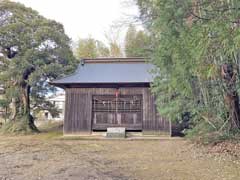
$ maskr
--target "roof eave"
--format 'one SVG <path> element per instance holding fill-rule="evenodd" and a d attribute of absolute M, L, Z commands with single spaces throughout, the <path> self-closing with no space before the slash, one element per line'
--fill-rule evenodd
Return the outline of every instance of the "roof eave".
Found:
<path fill-rule="evenodd" d="M 152 82 L 101 82 L 93 83 L 95 82 L 88 83 L 90 82 L 82 83 L 78 83 L 74 82 L 70 83 L 62 83 L 50 82 L 52 83 L 48 83 L 57 87 L 64 88 L 62 89 L 73 87 L 93 87 L 91 88 L 106 87 L 111 88 L 111 87 L 115 88 L 120 87 L 149 87 Z"/>

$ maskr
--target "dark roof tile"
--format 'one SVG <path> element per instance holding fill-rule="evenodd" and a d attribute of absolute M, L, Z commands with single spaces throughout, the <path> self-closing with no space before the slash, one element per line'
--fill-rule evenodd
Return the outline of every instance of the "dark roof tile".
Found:
<path fill-rule="evenodd" d="M 128 63 L 126 59 L 122 60 L 124 61 L 119 61 L 113 62 L 115 61 L 107 62 L 101 62 L 93 63 L 95 62 L 80 64 L 78 68 L 75 73 L 64 78 L 57 80 L 53 81 L 52 84 L 65 84 L 98 83 L 149 83 L 153 81 L 153 76 L 150 72 L 154 67 L 152 64 L 146 63 L 143 61 L 135 61 L 137 62 L 132 61 L 132 58 Z"/>

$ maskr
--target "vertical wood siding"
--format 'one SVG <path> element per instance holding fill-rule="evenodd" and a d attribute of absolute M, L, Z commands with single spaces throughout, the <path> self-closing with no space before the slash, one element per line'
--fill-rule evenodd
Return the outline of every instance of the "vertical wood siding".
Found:
<path fill-rule="evenodd" d="M 92 129 L 92 95 L 115 95 L 116 88 L 67 88 L 66 91 L 65 109 L 64 128 L 64 133 L 68 134 L 77 133 L 91 133 Z M 157 109 L 155 102 L 155 97 L 151 93 L 149 88 L 144 88 L 120 88 L 119 90 L 120 94 L 125 95 L 143 95 L 143 125 L 142 129 L 144 134 L 170 134 L 170 123 L 158 114 Z"/>
<path fill-rule="evenodd" d="M 144 110 L 143 133 L 146 134 L 155 134 L 157 135 L 166 134 L 170 135 L 171 133 L 171 125 L 170 121 L 160 116 L 157 110 L 156 99 L 156 97 L 152 94 L 151 93 L 150 89 L 144 89 L 143 95 L 144 99 L 145 106 L 144 104 Z"/>
<path fill-rule="evenodd" d="M 76 89 L 67 89 L 66 92 L 65 108 L 64 127 L 64 133 L 71 133 L 86 132 L 90 132 L 91 130 L 91 121 L 88 119 L 91 118 L 91 101 L 89 101 L 90 97 L 90 94 L 86 92 L 81 93 L 81 92 Z"/>

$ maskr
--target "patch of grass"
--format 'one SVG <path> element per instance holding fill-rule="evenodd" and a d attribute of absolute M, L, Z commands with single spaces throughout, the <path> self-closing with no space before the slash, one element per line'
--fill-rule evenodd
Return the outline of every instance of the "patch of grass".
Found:
<path fill-rule="evenodd" d="M 18 121 L 14 121 L 5 123 L 0 129 L 0 135 L 14 136 L 18 135 L 33 135 L 36 137 L 40 139 L 55 139 L 59 138 L 63 136 L 63 123 L 61 122 L 46 122 L 42 124 L 39 128 L 40 131 L 38 132 L 37 133 L 30 128 L 29 127 L 24 120 L 20 120 Z"/>
<path fill-rule="evenodd" d="M 40 133 L 38 136 L 39 139 L 47 140 L 54 139 L 60 139 L 63 135 L 63 133 L 58 131 L 53 131 L 55 132 L 48 132 Z"/>
<path fill-rule="evenodd" d="M 0 130 L 0 133 L 3 134 L 14 134 L 12 135 L 18 134 L 25 135 L 30 134 L 37 133 L 37 132 L 30 128 L 26 121 L 24 120 L 20 120 L 18 121 L 11 121 L 4 124 L 2 126 Z"/>

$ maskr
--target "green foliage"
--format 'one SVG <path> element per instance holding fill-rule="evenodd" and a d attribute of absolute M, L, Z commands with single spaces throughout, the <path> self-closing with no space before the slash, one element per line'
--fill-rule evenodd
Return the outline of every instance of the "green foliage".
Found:
<path fill-rule="evenodd" d="M 75 50 L 75 56 L 79 59 L 86 58 L 90 58 L 109 57 L 122 57 L 122 50 L 119 44 L 115 40 L 113 41 L 109 41 L 108 47 L 102 42 L 98 40 L 96 40 L 92 38 L 88 38 L 86 39 L 80 39 L 77 44 L 77 46 Z"/>
<path fill-rule="evenodd" d="M 137 31 L 135 27 L 136 26 L 130 25 L 126 34 L 125 39 L 125 53 L 127 57 L 147 57 L 149 56 L 150 44 L 150 37 L 143 31 Z"/>
<path fill-rule="evenodd" d="M 195 130 L 191 133 L 208 133 L 204 131 L 225 132 L 229 132 L 229 119 L 227 107 L 224 97 L 228 89 L 221 76 L 221 65 L 225 63 L 235 66 L 236 80 L 239 85 L 239 63 L 240 57 L 239 50 L 240 46 L 239 39 L 240 35 L 239 24 L 240 11 L 238 10 L 240 6 L 240 2 L 235 0 L 223 1 L 213 1 L 203 0 L 199 4 L 198 1 L 188 0 L 182 0 L 178 1 L 172 0 L 157 0 L 153 1 L 143 0 L 138 0 L 137 3 L 140 9 L 142 19 L 146 27 L 151 34 L 153 42 L 153 53 L 151 58 L 157 67 L 156 72 L 157 77 L 153 85 L 153 91 L 158 97 L 159 110 L 162 115 L 173 120 L 180 120 L 182 113 L 190 111 Z M 232 85 L 232 92 L 236 88 Z"/>
<path fill-rule="evenodd" d="M 39 113 L 44 110 L 48 111 L 53 116 L 51 117 L 55 117 L 58 116 L 61 112 L 55 105 L 53 102 L 46 100 L 49 99 L 44 96 L 35 96 L 37 97 L 32 97 L 31 100 L 31 108 L 34 115 L 38 114 Z"/>
<path fill-rule="evenodd" d="M 94 39 L 88 38 L 90 39 L 80 39 L 78 42 L 78 46 L 76 52 L 76 54 L 78 58 L 96 58 L 97 56 L 97 52 L 96 41 Z"/>
<path fill-rule="evenodd" d="M 121 47 L 116 41 L 112 41 L 114 42 L 110 42 L 109 46 L 110 44 L 110 57 L 122 57 L 123 55 Z"/>
<path fill-rule="evenodd" d="M 239 130 L 231 132 L 227 131 L 218 131 L 206 122 L 204 121 L 203 121 L 199 123 L 192 129 L 190 129 L 185 132 L 188 138 L 198 143 L 207 145 L 211 144 L 215 144 L 220 143 L 224 141 L 230 140 L 234 140 L 239 142 L 240 136 L 240 132 Z"/>
<path fill-rule="evenodd" d="M 74 51 L 75 56 L 79 59 L 86 58 L 110 57 L 123 57 L 124 53 L 122 50 L 121 44 L 119 41 L 119 32 L 115 29 L 113 28 L 107 33 L 105 35 L 108 42 L 106 46 L 102 41 L 96 40 L 90 37 L 85 39 L 79 39 L 75 48 Z M 135 27 L 136 26 L 129 26 L 129 27 L 125 37 L 125 44 L 124 50 L 125 50 L 125 55 L 128 57 L 148 57 L 150 52 L 150 38 L 145 31 L 137 31 Z"/>
<path fill-rule="evenodd" d="M 18 105 L 18 112 L 22 112 L 21 108 L 25 108 L 29 105 L 25 102 L 24 102 L 22 97 L 30 95 L 32 99 L 45 96 L 50 91 L 55 91 L 55 89 L 47 83 L 47 82 L 71 72 L 75 69 L 76 61 L 70 48 L 71 41 L 64 32 L 63 26 L 55 21 L 46 19 L 30 8 L 26 8 L 23 4 L 7 1 L 1 1 L 0 6 L 0 83 L 4 88 L 6 92 L 6 97 L 10 102 L 14 97 Z M 27 88 L 29 88 L 30 92 L 26 92 Z"/>
<path fill-rule="evenodd" d="M 78 59 L 87 58 L 107 57 L 110 55 L 110 50 L 100 41 L 96 40 L 92 38 L 88 38 L 86 39 L 79 39 L 78 44 L 77 42 L 77 47 L 75 51 L 75 55 Z"/>
<path fill-rule="evenodd" d="M 123 51 L 122 50 L 122 46 L 120 38 L 120 31 L 119 27 L 118 27 L 114 25 L 110 26 L 108 31 L 105 32 L 105 37 L 107 41 L 107 44 L 109 48 L 110 53 L 109 57 L 123 57 L 124 55 Z"/>
<path fill-rule="evenodd" d="M 5 99 L 0 99 L 0 108 L 7 108 L 9 104 L 9 102 Z"/>
<path fill-rule="evenodd" d="M 108 47 L 102 42 L 100 41 L 98 41 L 96 42 L 97 46 L 97 51 L 98 57 L 109 57 L 110 53 L 110 51 Z"/>

